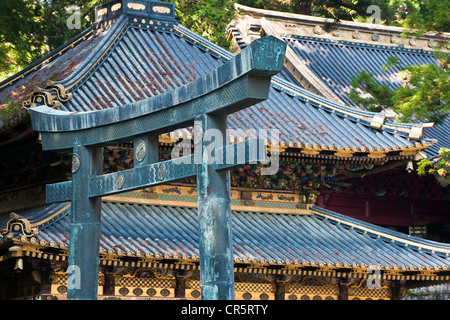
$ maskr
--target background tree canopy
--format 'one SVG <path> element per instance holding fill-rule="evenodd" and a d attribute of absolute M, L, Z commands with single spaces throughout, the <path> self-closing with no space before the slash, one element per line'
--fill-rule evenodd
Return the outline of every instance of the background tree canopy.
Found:
<path fill-rule="evenodd" d="M 226 40 L 225 33 L 225 27 L 232 19 L 236 13 L 233 7 L 235 2 L 252 7 L 331 18 L 337 23 L 341 20 L 353 20 L 365 22 L 371 19 L 372 13 L 367 11 L 370 5 L 377 5 L 380 9 L 380 22 L 387 25 L 401 26 L 422 32 L 432 30 L 440 32 L 448 31 L 450 26 L 450 0 L 177 0 L 171 1 L 176 3 L 178 21 L 185 26 L 221 46 L 227 48 L 229 44 Z M 3 0 L 0 9 L 0 81 L 10 76 L 61 45 L 89 26 L 94 18 L 94 7 L 108 0 Z M 65 9 L 73 5 L 80 7 L 81 11 L 81 28 L 70 30 L 66 24 L 71 14 Z"/>
<path fill-rule="evenodd" d="M 60 46 L 88 27 L 93 19 L 95 6 L 106 1 L 96 0 L 2 0 L 0 7 L 0 81 L 12 75 Z M 81 29 L 69 29 L 67 26 L 67 21 L 71 13 L 65 9 L 73 5 L 79 6 L 81 13 Z"/>

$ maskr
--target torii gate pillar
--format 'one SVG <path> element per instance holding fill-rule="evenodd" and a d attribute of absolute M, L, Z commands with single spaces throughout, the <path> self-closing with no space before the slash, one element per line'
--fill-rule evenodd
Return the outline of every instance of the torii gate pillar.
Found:
<path fill-rule="evenodd" d="M 234 300 L 234 274 L 230 194 L 230 177 L 229 170 L 217 171 L 214 166 L 207 164 L 212 162 L 211 155 L 207 150 L 206 140 L 202 139 L 195 144 L 195 153 L 202 155 L 202 162 L 198 165 L 197 178 L 197 192 L 199 227 L 200 279 L 202 285 L 201 295 L 203 300 Z M 226 137 L 227 119 L 226 115 L 202 115 L 197 117 L 193 135 L 198 136 L 200 132 L 210 132 L 214 130 L 220 130 L 224 139 L 221 143 L 226 145 Z"/>
<path fill-rule="evenodd" d="M 96 147 L 74 146 L 72 160 L 72 197 L 70 221 L 70 229 L 68 281 L 67 299 L 72 300 L 88 300 L 97 299 L 98 277 L 98 272 L 86 272 L 86 270 L 98 270 L 99 260 L 99 256 L 101 209 L 101 197 L 89 198 L 89 178 L 93 175 L 102 174 L 103 166 L 103 148 Z M 88 283 L 96 284 L 94 285 L 84 285 Z"/>

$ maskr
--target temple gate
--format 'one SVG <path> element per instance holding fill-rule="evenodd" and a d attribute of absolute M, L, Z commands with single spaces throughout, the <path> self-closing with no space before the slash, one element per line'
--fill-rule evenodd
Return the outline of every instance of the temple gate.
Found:
<path fill-rule="evenodd" d="M 234 277 L 233 268 L 229 170 L 237 166 L 265 160 L 266 152 L 264 140 L 254 139 L 228 145 L 226 135 L 227 115 L 255 104 L 268 98 L 271 77 L 282 70 L 286 44 L 274 37 L 266 37 L 252 43 L 249 47 L 227 63 L 206 75 L 188 84 L 157 96 L 114 108 L 91 112 L 72 113 L 53 109 L 42 105 L 30 109 L 33 130 L 41 132 L 43 150 L 73 150 L 72 165 L 72 181 L 47 185 L 47 203 L 71 201 L 68 289 L 67 294 L 68 299 L 97 299 L 101 213 L 101 197 L 138 189 L 196 176 L 198 193 L 200 273 L 202 299 L 213 300 L 223 300 L 234 299 Z M 193 126 L 195 154 L 160 162 L 158 158 L 158 135 L 177 128 Z M 134 146 L 134 169 L 102 175 L 103 156 L 102 151 L 104 146 L 133 140 Z M 204 138 L 210 132 L 220 133 L 222 140 L 212 142 Z"/>

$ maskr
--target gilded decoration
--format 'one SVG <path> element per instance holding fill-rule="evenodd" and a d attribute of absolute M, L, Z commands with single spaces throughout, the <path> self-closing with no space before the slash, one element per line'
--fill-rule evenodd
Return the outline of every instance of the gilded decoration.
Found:
<path fill-rule="evenodd" d="M 275 195 L 267 195 L 261 194 L 259 198 L 245 199 L 241 199 L 255 201 L 264 200 L 263 196 L 271 196 L 274 200 L 278 200 L 296 203 L 296 202 L 311 203 L 310 201 L 300 200 L 298 194 L 307 197 L 316 189 L 320 187 L 331 188 L 346 188 L 350 185 L 342 181 L 342 178 L 351 175 L 357 171 L 363 172 L 374 168 L 374 164 L 338 163 L 329 161 L 328 163 L 318 163 L 313 160 L 307 162 L 303 161 L 286 158 L 279 159 L 279 167 L 276 174 L 263 176 L 258 174 L 264 166 L 257 164 L 249 164 L 237 169 L 231 170 L 230 175 L 231 188 L 253 188 L 277 191 L 288 191 L 295 194 Z M 134 164 L 134 151 L 131 145 L 128 147 L 108 147 L 104 149 L 104 173 L 110 173 L 133 168 Z M 171 159 L 171 146 L 160 147 L 160 158 L 162 161 Z M 340 156 L 349 158 L 354 153 L 353 149 L 345 148 L 338 148 L 336 151 Z M 195 185 L 195 179 L 185 179 L 182 184 Z M 141 149 L 137 148 L 137 161 L 144 154 Z M 162 178 L 164 174 L 164 169 L 162 166 L 159 172 Z M 385 153 L 372 150 L 373 154 L 383 154 Z M 147 193 L 153 193 L 148 191 L 143 195 L 153 197 Z"/>
<path fill-rule="evenodd" d="M 262 166 L 248 165 L 231 173 L 233 187 L 231 199 L 235 205 L 243 206 L 276 205 L 278 214 L 278 204 L 288 208 L 297 209 L 306 204 L 314 204 L 317 196 L 316 189 L 320 187 L 347 187 L 339 178 L 348 174 L 373 168 L 374 164 L 358 164 L 330 162 L 325 161 L 314 163 L 297 159 L 294 161 L 281 161 L 277 174 L 259 179 L 258 173 Z M 114 295 L 122 298 L 169 299 L 174 298 L 174 290 L 175 280 L 170 268 L 184 267 L 193 265 L 198 269 L 198 257 L 190 259 L 189 263 L 183 254 L 183 260 L 176 254 L 159 254 L 126 252 L 115 248 L 102 253 L 101 264 L 126 269 L 130 265 L 149 264 L 159 258 L 162 265 L 169 266 L 168 259 L 173 259 L 169 267 L 164 267 L 160 269 L 144 268 L 135 269 L 133 273 L 122 273 L 118 271 L 114 276 Z M 325 300 L 336 299 L 339 292 L 338 283 L 329 277 L 283 275 L 281 281 L 279 275 L 244 275 L 240 274 L 235 284 L 236 298 L 247 300 L 262 300 L 273 299 L 277 281 L 286 284 L 286 298 L 292 300 Z M 140 192 L 134 192 L 126 197 L 140 197 L 146 199 L 157 199 L 191 201 L 195 201 L 197 194 L 192 181 L 187 181 L 186 186 L 163 185 Z M 287 269 L 264 269 L 283 273 L 294 272 L 314 273 L 317 267 L 324 273 L 335 273 L 333 267 L 340 268 L 342 264 L 300 261 L 275 261 L 271 259 L 260 263 L 280 267 L 284 262 Z M 40 103 L 46 99 L 49 105 L 67 101 L 71 96 L 62 85 L 48 83 L 46 89 L 36 88 L 35 95 L 30 97 L 30 103 Z M 21 239 L 38 235 L 37 228 L 33 228 L 27 219 L 22 219 L 17 215 L 11 212 L 11 219 L 2 235 L 8 237 L 15 232 L 22 235 Z M 356 298 L 390 298 L 388 288 L 382 288 L 377 291 L 372 291 L 361 285 L 361 280 L 356 287 L 354 282 L 349 282 L 349 296 Z M 112 160 L 108 159 L 108 170 L 124 170 L 133 165 L 133 152 L 113 153 Z M 187 282 L 186 298 L 200 299 L 200 284 L 198 277 L 192 276 Z M 48 259 L 53 262 L 64 258 L 64 254 L 49 254 L 39 249 L 34 250 L 32 257 Z M 334 155 L 351 158 L 358 149 L 343 148 L 338 146 Z M 55 292 L 52 286 L 52 294 L 63 295 L 67 293 L 67 275 L 62 283 L 56 283 Z M 319 154 L 327 146 L 310 145 L 306 144 L 304 154 Z M 34 246 L 48 246 L 46 241 L 33 238 L 29 242 Z M 78 156 L 72 157 L 72 170 L 76 171 L 80 164 Z M 433 275 L 433 270 L 428 266 L 420 270 L 424 276 Z M 157 173 L 160 180 L 165 178 L 165 166 L 161 165 Z M 123 186 L 123 175 L 119 174 L 115 183 L 119 189 Z M 382 157 L 386 156 L 385 150 L 372 149 L 371 152 Z M 171 157 L 167 148 L 160 155 L 163 160 Z M 104 275 L 99 277 L 100 295 L 105 281 Z M 255 263 L 246 258 L 242 260 L 235 259 L 235 263 Z M 137 147 L 135 160 L 143 159 Z M 58 244 L 51 240 L 50 247 L 58 248 Z M 383 121 L 373 124 L 381 129 Z M 283 151 L 287 150 L 287 144 L 282 141 Z M 134 10 L 142 10 L 136 2 Z M 350 268 L 350 264 L 344 263 L 344 268 Z M 257 191 L 250 191 L 259 187 L 265 187 Z M 62 243 L 59 248 L 67 250 Z M 293 147 L 293 142 L 289 142 L 289 147 Z M 194 131 L 194 137 L 199 133 Z M 272 206 L 268 210 L 274 211 Z M 353 267 L 358 268 L 356 262 Z"/>
<path fill-rule="evenodd" d="M 114 295 L 109 297 L 103 295 L 105 276 L 100 273 L 98 290 L 100 299 L 112 298 L 125 299 L 175 299 L 175 279 L 167 277 L 167 271 L 165 277 L 156 277 L 151 269 L 149 275 L 142 277 L 141 273 L 121 275 L 117 273 L 113 275 Z M 339 278 L 316 276 L 294 276 L 286 279 L 285 300 L 339 300 Z M 271 280 L 262 274 L 244 273 L 235 273 L 235 294 L 236 300 L 274 300 L 276 287 L 274 275 Z M 366 285 L 366 279 L 354 280 L 344 282 L 348 288 L 348 300 L 384 300 L 391 299 L 392 295 L 388 282 L 383 282 L 382 288 L 369 289 Z M 51 278 L 51 294 L 60 299 L 64 299 L 67 292 L 67 274 L 63 272 L 55 272 Z M 186 279 L 185 299 L 192 300 L 197 300 L 201 298 L 201 289 L 198 272 L 189 275 Z M 405 293 L 406 288 L 400 288 L 400 294 Z"/>
<path fill-rule="evenodd" d="M 120 10 L 122 8 L 122 4 L 120 3 L 116 3 L 118 4 L 114 4 L 111 8 L 111 11 L 114 12 Z"/>
<path fill-rule="evenodd" d="M 52 108 L 59 108 L 61 102 L 67 102 L 73 97 L 71 93 L 68 93 L 66 88 L 60 84 L 56 84 L 49 80 L 46 84 L 45 88 L 41 88 L 37 86 L 33 86 L 33 92 L 30 96 L 28 100 L 23 102 L 23 107 L 28 108 L 32 108 L 38 105 L 45 105 Z"/>
<path fill-rule="evenodd" d="M 10 212 L 10 219 L 6 225 L 6 229 L 0 230 L 0 237 L 11 238 L 16 238 L 25 239 L 37 236 L 38 232 L 38 228 L 32 228 L 31 223 L 26 219 L 21 217 L 14 212 Z"/>
<path fill-rule="evenodd" d="M 146 147 L 144 141 L 141 140 L 137 143 L 135 153 L 136 151 L 136 160 L 140 162 L 141 162 L 145 159 L 146 155 Z"/>
<path fill-rule="evenodd" d="M 398 44 L 400 39 L 399 38 L 397 35 L 392 35 L 391 38 L 391 42 L 395 44 Z"/>
<path fill-rule="evenodd" d="M 72 170 L 71 168 L 72 173 L 76 173 L 79 169 L 81 164 L 79 156 L 77 154 L 73 154 L 72 157 Z"/>
<path fill-rule="evenodd" d="M 99 10 L 98 9 L 97 16 L 100 17 L 107 14 L 108 10 L 107 8 L 103 8 Z"/>
<path fill-rule="evenodd" d="M 153 6 L 152 10 L 154 11 L 152 12 L 163 14 L 169 14 L 171 12 L 170 8 L 162 6 Z"/>
<path fill-rule="evenodd" d="M 129 9 L 138 10 L 145 10 L 146 6 L 144 4 L 138 3 L 128 3 L 127 6 Z"/>
<path fill-rule="evenodd" d="M 115 297 L 121 299 L 175 299 L 175 288 L 176 284 L 174 278 L 163 277 L 157 278 L 150 270 L 150 276 L 146 276 L 142 277 L 140 273 L 132 274 L 114 274 L 114 295 L 109 298 Z M 285 300 L 337 300 L 339 291 L 337 285 L 332 278 L 307 276 L 293 276 L 286 279 Z M 266 276 L 249 273 L 236 273 L 235 284 L 235 296 L 236 300 L 275 300 L 276 285 L 273 279 L 269 280 Z M 63 272 L 55 272 L 51 278 L 51 294 L 60 299 L 64 299 L 67 292 L 67 273 Z M 360 288 L 356 287 L 351 289 L 351 299 L 374 299 L 378 297 L 384 299 L 389 298 L 389 290 L 385 288 L 381 290 L 370 290 L 366 288 Z M 197 300 L 201 298 L 201 289 L 198 272 L 186 277 L 185 299 L 192 300 Z M 100 273 L 98 290 L 100 299 L 108 298 L 107 296 L 103 296 L 103 292 L 105 283 L 105 276 Z"/>
<path fill-rule="evenodd" d="M 57 108 L 60 106 L 60 102 L 56 100 L 53 100 L 54 97 L 48 92 L 43 90 L 43 89 L 36 86 L 33 88 L 33 92 L 30 96 L 29 100 L 23 102 L 23 107 L 26 108 L 30 108 L 34 107 L 38 105 L 44 105 L 48 106 L 52 108 Z"/>
<path fill-rule="evenodd" d="M 122 189 L 124 184 L 124 178 L 122 174 L 120 174 L 117 176 L 116 185 L 118 189 Z"/>

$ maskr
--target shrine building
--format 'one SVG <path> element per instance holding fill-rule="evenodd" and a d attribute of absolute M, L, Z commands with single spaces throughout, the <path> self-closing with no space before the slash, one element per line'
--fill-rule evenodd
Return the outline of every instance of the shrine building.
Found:
<path fill-rule="evenodd" d="M 261 130 L 278 134 L 266 137 L 264 148 L 279 165 L 272 175 L 260 175 L 262 165 L 253 163 L 232 169 L 229 175 L 235 300 L 398 300 L 404 297 L 408 289 L 450 282 L 450 244 L 445 242 L 440 228 L 438 241 L 412 235 L 400 228 L 417 227 L 417 221 L 434 221 L 446 226 L 450 221 L 442 208 L 448 208 L 448 190 L 430 182 L 439 194 L 417 201 L 406 215 L 401 204 L 398 217 L 392 208 L 405 199 L 390 198 L 388 205 L 378 203 L 373 190 L 368 190 L 369 198 L 350 192 L 353 185 L 361 186 L 365 178 L 396 170 L 400 179 L 405 179 L 406 166 L 424 157 L 432 157 L 448 131 L 439 132 L 428 123 L 396 123 L 389 114 L 364 111 L 346 98 L 345 92 L 352 65 L 347 61 L 324 68 L 324 64 L 337 52 L 370 47 L 357 41 L 330 41 L 337 35 L 324 35 L 321 19 L 277 14 L 246 7 L 240 17 L 230 25 L 229 38 L 235 40 L 237 52 L 231 53 L 177 23 L 173 4 L 151 0 L 114 0 L 97 7 L 93 25 L 48 55 L 0 83 L 0 105 L 13 103 L 21 108 L 15 116 L 0 123 L 0 299 L 67 299 L 72 202 L 48 185 L 68 186 L 79 166 L 71 148 L 48 150 L 48 131 L 37 129 L 30 115 L 50 108 L 55 118 L 59 115 L 80 119 L 107 111 L 123 110 L 125 106 L 180 91 L 214 74 L 234 61 L 238 52 L 250 46 L 254 40 L 272 37 L 288 44 L 282 70 L 271 78 L 267 99 L 226 116 L 231 135 L 225 138 L 231 145 L 246 141 L 251 133 Z M 101 197 L 98 299 L 201 299 L 198 189 L 195 177 L 117 193 Z M 97 172 L 93 178 L 137 168 L 139 146 L 132 139 L 103 147 L 103 173 Z M 171 160 L 176 145 L 194 150 L 195 130 L 187 125 L 158 135 L 158 164 Z M 381 45 L 403 57 L 411 55 L 421 63 L 432 61 L 431 54 L 405 46 L 401 49 L 377 42 L 375 50 Z M 371 29 L 361 24 L 352 30 L 345 22 L 341 34 L 348 32 L 368 41 L 386 41 L 391 28 L 380 34 L 378 40 L 367 40 L 365 32 Z M 433 205 L 438 212 L 434 216 L 420 208 Z M 115 191 L 127 183 L 115 179 Z M 95 123 L 77 124 L 88 131 Z M 231 91 L 220 96 L 224 100 L 235 93 Z M 53 143 L 62 145 L 67 134 Z M 306 59 L 326 61 L 314 65 Z M 39 123 L 40 129 L 53 124 Z M 114 124 L 130 119 L 119 118 Z"/>
<path fill-rule="evenodd" d="M 228 35 L 236 51 L 243 49 L 254 40 L 269 35 L 277 36 L 288 44 L 285 62 L 286 69 L 285 79 L 309 91 L 342 105 L 346 105 L 358 109 L 364 109 L 349 98 L 352 77 L 363 71 L 370 73 L 382 84 L 394 89 L 403 84 L 401 79 L 397 74 L 402 67 L 434 63 L 439 63 L 434 54 L 435 50 L 448 52 L 449 33 L 428 32 L 420 37 L 409 35 L 405 36 L 403 28 L 371 23 L 363 23 L 341 20 L 337 25 L 330 19 L 258 9 L 236 4 L 239 15 L 228 26 Z M 338 187 L 319 186 L 320 194 L 316 202 L 318 206 L 329 209 L 368 222 L 392 228 L 399 231 L 449 243 L 450 218 L 449 213 L 450 188 L 441 186 L 434 177 L 429 175 L 418 176 L 415 170 L 417 162 L 426 157 L 432 160 L 438 158 L 439 148 L 450 148 L 450 117 L 446 116 L 441 123 L 425 123 L 426 130 L 421 131 L 420 126 L 413 128 L 418 137 L 433 138 L 437 139 L 437 143 L 416 154 L 416 158 L 373 169 L 370 175 L 360 171 L 363 166 L 347 168 L 353 172 L 353 177 L 340 180 L 349 184 Z M 382 71 L 389 57 L 397 58 L 399 67 Z M 393 122 L 395 114 L 391 113 L 379 118 L 380 124 Z"/>

